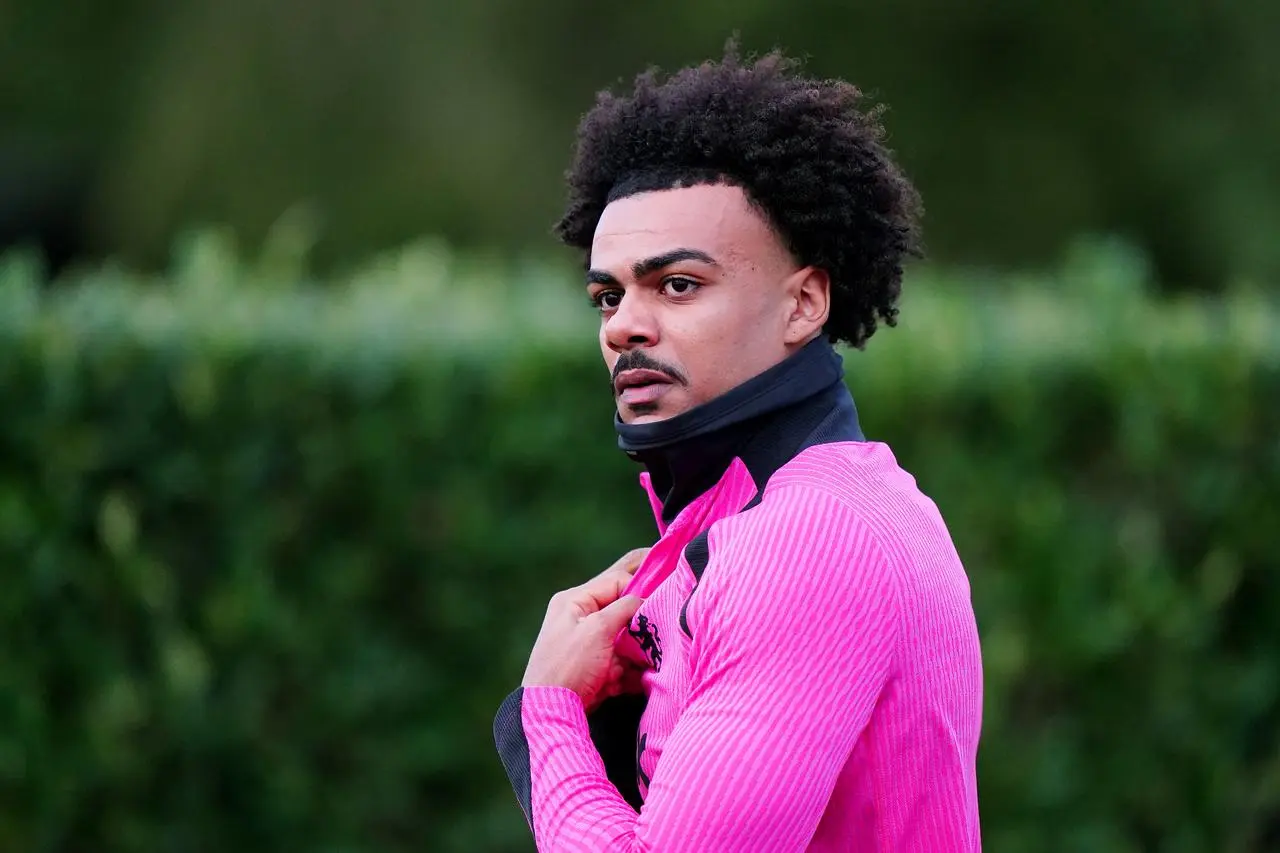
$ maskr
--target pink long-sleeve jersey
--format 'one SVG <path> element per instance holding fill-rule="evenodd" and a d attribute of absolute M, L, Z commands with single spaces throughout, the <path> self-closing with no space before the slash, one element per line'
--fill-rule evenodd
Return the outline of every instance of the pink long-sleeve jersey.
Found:
<path fill-rule="evenodd" d="M 966 575 L 939 512 L 882 442 L 836 441 L 807 446 L 773 473 L 756 501 L 758 485 L 742 460 L 734 458 L 716 484 L 686 505 L 668 526 L 647 474 L 641 475 L 662 534 L 628 588 L 646 600 L 618 642 L 619 651 L 644 666 L 644 703 L 634 735 L 634 776 L 641 803 L 629 803 L 608 775 L 580 698 L 563 687 L 529 687 L 510 695 L 495 725 L 499 746 L 540 851 L 858 851 L 862 853 L 975 853 L 981 849 L 975 771 L 983 702 L 980 649 Z"/>

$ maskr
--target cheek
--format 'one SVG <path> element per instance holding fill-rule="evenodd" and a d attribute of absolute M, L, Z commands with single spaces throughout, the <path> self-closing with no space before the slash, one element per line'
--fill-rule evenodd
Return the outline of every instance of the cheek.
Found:
<path fill-rule="evenodd" d="M 686 332 L 688 338 L 709 349 L 723 353 L 726 359 L 735 358 L 734 354 L 743 350 L 757 349 L 774 334 L 778 312 L 773 306 L 764 304 L 758 299 L 750 299 L 748 294 L 743 294 L 741 298 L 718 305 L 689 326 Z"/>
<path fill-rule="evenodd" d="M 721 305 L 696 318 L 690 316 L 687 323 L 682 323 L 679 333 L 681 344 L 679 355 L 690 375 L 696 397 L 708 399 L 726 391 L 781 360 L 786 354 L 783 338 L 786 325 L 777 300 L 739 300 L 733 305 Z"/>
<path fill-rule="evenodd" d="M 619 356 L 609 345 L 607 339 L 603 322 L 601 323 L 598 337 L 598 341 L 603 359 L 607 369 L 611 372 L 616 361 Z"/>
<path fill-rule="evenodd" d="M 696 322 L 682 323 L 678 333 L 671 335 L 670 339 L 679 338 L 679 344 L 674 350 L 691 381 L 691 392 L 701 400 L 716 396 L 739 382 L 742 373 L 750 373 L 752 342 L 755 338 L 739 317 L 735 317 L 729 312 L 710 312 Z"/>

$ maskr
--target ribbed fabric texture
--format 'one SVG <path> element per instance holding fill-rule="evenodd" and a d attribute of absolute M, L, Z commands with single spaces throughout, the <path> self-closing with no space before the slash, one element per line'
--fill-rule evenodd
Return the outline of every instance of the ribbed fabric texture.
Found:
<path fill-rule="evenodd" d="M 631 587 L 648 597 L 640 611 L 654 636 L 647 657 L 626 632 L 619 642 L 624 654 L 653 664 L 656 645 L 661 657 L 643 678 L 649 697 L 638 735 L 638 773 L 646 800 L 638 816 L 607 779 L 579 698 L 566 688 L 524 688 L 519 710 L 528 747 L 533 831 L 539 851 L 772 851 L 862 851 L 866 853 L 973 853 L 981 849 L 975 771 L 982 707 L 982 662 L 967 578 L 938 511 L 882 443 L 846 442 L 810 447 L 773 474 L 759 507 L 738 512 L 756 490 L 744 466 L 735 463 L 716 488 L 684 510 L 663 533 L 663 541 L 637 573 Z M 709 560 L 697 587 L 678 546 L 709 527 Z M 679 614 L 687 599 L 688 636 L 679 629 Z"/>

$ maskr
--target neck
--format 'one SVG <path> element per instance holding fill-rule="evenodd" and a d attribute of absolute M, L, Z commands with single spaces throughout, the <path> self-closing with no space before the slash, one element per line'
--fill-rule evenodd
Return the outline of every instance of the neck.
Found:
<path fill-rule="evenodd" d="M 824 421 L 839 422 L 843 434 L 861 439 L 851 397 L 844 385 L 842 360 L 825 338 L 818 338 L 773 367 L 707 403 L 664 421 L 634 425 L 626 424 L 615 414 L 620 449 L 648 469 L 654 490 L 663 501 L 662 516 L 668 524 L 690 501 L 715 484 L 736 456 L 746 463 L 757 483 L 762 485 L 772 471 L 785 462 Z"/>

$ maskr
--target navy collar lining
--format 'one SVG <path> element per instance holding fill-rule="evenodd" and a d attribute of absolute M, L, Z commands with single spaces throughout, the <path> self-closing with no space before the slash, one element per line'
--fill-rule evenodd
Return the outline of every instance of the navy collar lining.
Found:
<path fill-rule="evenodd" d="M 778 364 L 711 401 L 665 421 L 635 425 L 624 424 L 615 412 L 619 448 L 648 469 L 652 486 L 663 504 L 662 517 L 669 523 L 682 508 L 719 480 L 735 456 L 741 456 L 760 486 L 778 465 L 801 448 L 811 431 L 830 414 L 841 409 L 837 419 L 844 427 L 832 434 L 861 439 L 855 409 L 844 383 L 843 361 L 826 338 L 819 338 Z"/>

